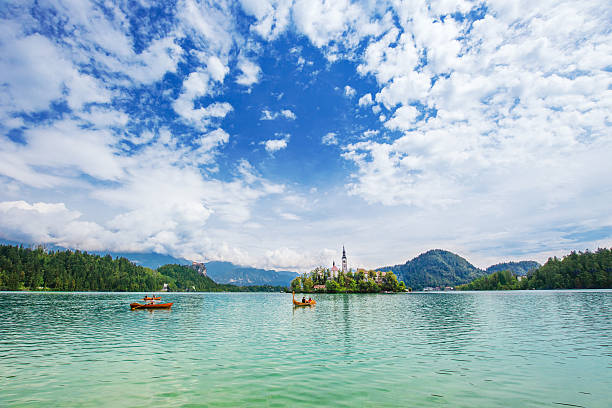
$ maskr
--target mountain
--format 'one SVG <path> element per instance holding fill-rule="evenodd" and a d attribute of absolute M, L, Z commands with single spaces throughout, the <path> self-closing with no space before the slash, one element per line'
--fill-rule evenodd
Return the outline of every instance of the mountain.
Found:
<path fill-rule="evenodd" d="M 262 285 L 283 286 L 288 287 L 290 283 L 295 277 L 299 276 L 297 272 L 283 271 L 267 270 L 250 267 L 239 266 L 228 262 L 216 261 L 206 262 L 207 275 L 213 279 L 216 283 L 225 283 L 242 286 Z"/>
<path fill-rule="evenodd" d="M 169 264 L 190 265 L 192 262 L 185 259 L 173 257 L 169 255 L 165 255 L 157 253 L 142 253 L 120 252 L 110 252 L 110 255 L 114 257 L 122 257 L 126 258 L 135 264 L 155 270 L 161 266 Z M 93 251 L 89 253 L 101 255 L 102 256 L 106 255 L 109 251 Z"/>
<path fill-rule="evenodd" d="M 403 264 L 378 268 L 379 271 L 392 271 L 397 275 L 399 280 L 403 281 L 407 286 L 418 290 L 429 286 L 433 287 L 440 286 L 454 286 L 470 282 L 475 279 L 486 274 L 486 272 L 474 266 L 465 259 L 458 255 L 451 252 L 439 249 L 434 249 L 426 252 Z"/>
<path fill-rule="evenodd" d="M 530 271 L 541 267 L 541 264 L 535 261 L 525 261 L 515 262 L 511 262 L 499 263 L 491 266 L 486 269 L 487 274 L 491 274 L 498 271 L 508 270 L 519 276 L 525 276 Z"/>

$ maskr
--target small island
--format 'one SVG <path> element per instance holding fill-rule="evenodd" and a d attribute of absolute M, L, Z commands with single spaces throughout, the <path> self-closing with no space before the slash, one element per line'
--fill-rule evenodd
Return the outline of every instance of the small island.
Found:
<path fill-rule="evenodd" d="M 347 264 L 346 250 L 343 246 L 342 263 L 342 269 L 339 269 L 333 261 L 331 268 L 319 267 L 294 279 L 291 283 L 291 290 L 295 292 L 310 293 L 359 293 L 400 292 L 407 291 L 404 282 L 398 280 L 396 275 L 390 271 L 383 271 L 367 270 L 359 268 L 354 272 L 348 269 Z"/>

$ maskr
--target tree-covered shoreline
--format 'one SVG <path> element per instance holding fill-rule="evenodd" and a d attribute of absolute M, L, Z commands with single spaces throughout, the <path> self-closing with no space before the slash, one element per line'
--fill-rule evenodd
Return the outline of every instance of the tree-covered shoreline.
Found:
<path fill-rule="evenodd" d="M 572 252 L 561 259 L 555 257 L 551 258 L 541 267 L 531 271 L 525 277 L 517 276 L 508 270 L 495 272 L 489 275 L 478 278 L 468 284 L 457 286 L 456 290 L 517 290 L 540 289 L 612 289 L 612 250 L 605 248 L 601 248 L 596 251 Z"/>
<path fill-rule="evenodd" d="M 405 284 L 397 279 L 396 275 L 390 271 L 384 272 L 372 270 L 368 271 L 360 269 L 355 272 L 350 271 L 346 273 L 339 271 L 333 277 L 330 270 L 325 268 L 319 267 L 294 279 L 291 283 L 291 290 L 300 293 L 368 293 L 391 292 L 404 292 L 406 288 Z"/>
<path fill-rule="evenodd" d="M 43 248 L 26 248 L 22 246 L 0 245 L 0 290 L 27 290 L 76 291 L 159 292 L 166 283 L 170 291 L 242 292 L 262 291 L 279 292 L 287 289 L 279 286 L 256 286 L 242 287 L 226 284 L 218 284 L 208 277 L 200 274 L 192 268 L 182 265 L 165 265 L 155 270 L 134 264 L 126 258 L 120 257 L 113 259 L 110 255 L 100 256 L 77 250 L 55 251 L 47 251 Z"/>

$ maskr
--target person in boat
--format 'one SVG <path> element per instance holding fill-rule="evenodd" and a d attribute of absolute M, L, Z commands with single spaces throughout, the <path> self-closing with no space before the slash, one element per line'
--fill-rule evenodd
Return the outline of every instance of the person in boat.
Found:
<path fill-rule="evenodd" d="M 310 303 L 312 302 L 312 298 L 311 300 L 310 296 L 307 302 Z"/>
<path fill-rule="evenodd" d="M 306 303 L 305 295 L 302 299 L 302 303 Z"/>

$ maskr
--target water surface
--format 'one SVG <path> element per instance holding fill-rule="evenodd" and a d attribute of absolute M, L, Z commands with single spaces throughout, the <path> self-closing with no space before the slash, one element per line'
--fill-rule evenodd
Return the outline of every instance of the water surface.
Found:
<path fill-rule="evenodd" d="M 318 295 L 316 307 L 293 309 L 290 295 L 259 293 L 164 294 L 163 301 L 175 302 L 171 311 L 130 310 L 128 304 L 143 295 L 120 293 L 0 293 L 0 406 L 176 406 L 339 406 L 352 407 L 367 406 L 531 407 L 552 406 L 612 407 L 612 291 L 532 291 L 524 292 L 423 293 L 384 295 Z"/>

